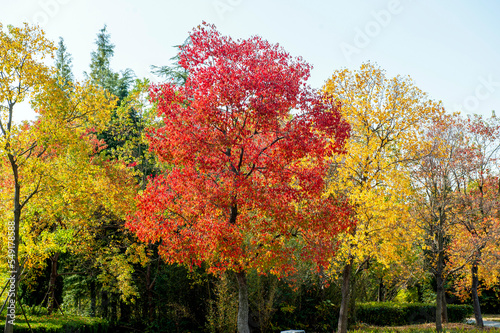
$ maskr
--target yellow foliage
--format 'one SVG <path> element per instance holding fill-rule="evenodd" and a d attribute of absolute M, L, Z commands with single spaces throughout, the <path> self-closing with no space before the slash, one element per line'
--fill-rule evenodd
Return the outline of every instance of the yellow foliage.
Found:
<path fill-rule="evenodd" d="M 25 25 L 20 28 L 8 26 L 6 32 L 0 23 L 0 220 L 0 232 L 7 235 L 7 223 L 13 221 L 15 203 L 20 209 L 20 236 L 19 255 L 27 272 L 31 270 L 39 271 L 51 254 L 69 251 L 90 256 L 93 244 L 93 233 L 98 227 L 92 215 L 97 211 L 112 212 L 116 218 L 124 220 L 125 215 L 134 209 L 134 197 L 137 191 L 132 169 L 117 161 L 108 161 L 98 153 L 104 148 L 104 143 L 98 140 L 96 134 L 104 129 L 110 121 L 117 99 L 106 93 L 103 89 L 88 82 L 61 85 L 55 78 L 55 69 L 45 64 L 44 59 L 51 56 L 55 48 L 45 37 L 41 29 Z M 119 287 L 127 297 L 134 296 L 134 291 L 130 282 L 131 265 L 146 257 L 140 244 L 134 244 L 136 252 L 117 255 L 110 252 L 96 254 L 101 262 L 110 262 L 111 267 L 122 272 L 116 276 Z M 28 99 L 39 115 L 36 121 L 17 124 L 12 121 L 16 104 Z M 8 245 L 6 236 L 0 243 L 0 253 L 6 253 Z M 117 244 L 109 244 L 106 250 L 114 251 L 118 250 Z M 7 266 L 3 260 L 0 271 L 7 272 Z"/>
<path fill-rule="evenodd" d="M 398 76 L 391 79 L 386 77 L 384 71 L 369 63 L 364 63 L 358 71 L 342 70 L 336 71 L 323 88 L 325 92 L 342 103 L 342 114 L 351 126 L 351 135 L 346 145 L 347 154 L 343 156 L 336 156 L 332 163 L 333 169 L 329 183 L 329 194 L 335 196 L 343 196 L 348 198 L 355 211 L 356 227 L 341 235 L 340 239 L 341 243 L 339 254 L 331 267 L 336 270 L 348 257 L 359 263 L 368 257 L 376 259 L 388 268 L 389 263 L 404 257 L 405 253 L 411 253 L 413 240 L 418 237 L 418 231 L 405 222 L 409 221 L 407 205 L 411 192 L 409 168 L 421 144 L 422 126 L 444 112 L 441 105 L 428 99 L 425 93 L 415 87 L 410 78 Z"/>

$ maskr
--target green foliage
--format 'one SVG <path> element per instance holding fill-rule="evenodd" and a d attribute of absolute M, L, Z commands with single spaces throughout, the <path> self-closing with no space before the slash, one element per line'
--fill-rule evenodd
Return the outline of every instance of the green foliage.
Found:
<path fill-rule="evenodd" d="M 418 323 L 435 322 L 436 307 L 435 305 L 419 303 L 403 303 L 379 302 L 367 303 L 359 304 L 357 308 L 357 317 L 359 321 L 369 325 L 386 326 L 391 326 L 406 325 Z M 462 322 L 473 313 L 473 308 L 469 305 L 447 305 L 449 322 Z"/>
<path fill-rule="evenodd" d="M 61 37 L 59 42 L 58 47 L 56 54 L 56 65 L 55 63 L 56 71 L 56 77 L 61 80 L 60 83 L 63 89 L 65 88 L 69 88 L 73 82 L 74 77 L 72 71 L 72 58 L 70 53 L 68 53 L 62 37 Z"/>
<path fill-rule="evenodd" d="M 152 65 L 151 68 L 151 73 L 156 75 L 167 80 L 172 80 L 175 84 L 180 86 L 185 85 L 188 75 L 188 71 L 179 64 L 180 58 L 180 52 L 175 57 L 170 58 L 171 64 L 170 66 L 166 65 L 162 66 L 158 66 Z M 187 38 L 182 45 L 176 45 L 175 47 L 179 49 L 179 50 L 183 47 L 189 44 L 191 38 Z"/>
<path fill-rule="evenodd" d="M 71 333 L 75 332 L 82 333 L 105 333 L 112 332 L 107 322 L 104 319 L 75 316 L 67 316 L 57 315 L 45 316 L 47 315 L 40 316 L 28 315 L 27 316 L 33 333 Z M 17 315 L 15 322 L 15 332 L 31 333 L 30 329 L 23 316 Z"/>
<path fill-rule="evenodd" d="M 327 332 L 331 332 L 336 330 L 340 306 L 340 289 L 338 285 L 334 284 L 328 286 L 322 285 L 317 276 L 308 276 L 306 275 L 302 281 L 295 282 L 289 281 L 280 281 L 275 301 L 276 310 L 273 314 L 272 319 L 272 331 L 277 331 L 293 329 L 302 329 L 306 331 Z"/>
<path fill-rule="evenodd" d="M 394 300 L 395 302 L 400 303 L 411 303 L 418 302 L 418 291 L 416 287 L 412 287 L 414 288 L 404 288 L 399 290 Z"/>
<path fill-rule="evenodd" d="M 216 282 L 215 289 L 215 299 L 209 301 L 208 306 L 207 323 L 206 325 L 209 332 L 214 333 L 218 332 L 223 333 L 229 333 L 237 331 L 237 322 L 236 322 L 238 307 L 238 292 L 236 283 L 229 278 L 229 274 L 225 274 Z"/>
<path fill-rule="evenodd" d="M 24 310 L 27 315 L 38 316 L 43 316 L 48 314 L 48 312 L 47 308 L 44 307 L 39 305 L 35 305 L 31 306 L 23 305 Z"/>
<path fill-rule="evenodd" d="M 447 305 L 448 314 L 448 318 L 449 322 L 464 322 L 467 318 L 473 314 L 473 309 L 472 305 L 465 305 L 449 304 L 451 305 Z"/>
<path fill-rule="evenodd" d="M 275 305 L 279 290 L 278 282 L 279 282 L 278 278 L 272 275 L 265 276 L 253 271 L 248 274 L 249 288 L 250 315 L 251 317 L 250 322 L 254 327 L 258 327 L 262 333 L 271 331 L 272 319 L 273 314 L 278 310 Z"/>
<path fill-rule="evenodd" d="M 105 89 L 110 93 L 118 97 L 121 102 L 128 94 L 129 89 L 134 80 L 135 74 L 130 68 L 120 73 L 115 73 L 111 68 L 110 61 L 114 54 L 114 49 L 115 45 L 111 43 L 111 38 L 106 26 L 104 26 L 97 35 L 96 43 L 97 49 L 91 53 L 90 76 L 92 82 Z"/>
<path fill-rule="evenodd" d="M 482 290 L 480 297 L 480 302 L 483 313 L 489 313 L 500 314 L 500 284 L 498 284 L 490 289 Z"/>

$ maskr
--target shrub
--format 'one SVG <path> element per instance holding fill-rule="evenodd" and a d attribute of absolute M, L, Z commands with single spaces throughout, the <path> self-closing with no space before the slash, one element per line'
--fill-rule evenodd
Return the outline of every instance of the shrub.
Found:
<path fill-rule="evenodd" d="M 422 323 L 435 321 L 436 305 L 417 303 L 401 303 L 379 302 L 377 303 L 362 303 L 357 305 L 357 315 L 358 321 L 371 325 L 384 326 L 396 326 Z M 447 305 L 449 322 L 463 322 L 468 316 L 472 314 L 473 310 L 472 306 L 468 305 Z"/>

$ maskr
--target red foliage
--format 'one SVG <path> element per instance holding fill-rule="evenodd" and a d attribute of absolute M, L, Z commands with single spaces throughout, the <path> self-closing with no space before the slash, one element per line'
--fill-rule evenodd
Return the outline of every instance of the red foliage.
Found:
<path fill-rule="evenodd" d="M 173 166 L 167 174 L 154 178 L 139 198 L 138 213 L 129 219 L 128 225 L 143 241 L 161 242 L 160 251 L 167 261 L 191 265 L 207 262 L 213 271 L 230 269 L 238 271 L 250 268 L 271 269 L 274 274 L 292 267 L 294 258 L 301 254 L 318 262 L 336 246 L 331 238 L 348 224 L 348 208 L 337 200 L 321 198 L 325 175 L 329 166 L 327 158 L 341 152 L 350 129 L 339 113 L 339 104 L 314 92 L 305 83 L 312 67 L 299 58 L 295 60 L 281 48 L 257 37 L 236 41 L 220 35 L 214 26 L 205 25 L 194 30 L 190 36 L 191 43 L 181 49 L 180 63 L 189 73 L 185 86 L 177 86 L 172 83 L 151 86 L 150 94 L 165 125 L 158 129 L 150 129 L 148 137 L 152 149 L 162 161 Z"/>

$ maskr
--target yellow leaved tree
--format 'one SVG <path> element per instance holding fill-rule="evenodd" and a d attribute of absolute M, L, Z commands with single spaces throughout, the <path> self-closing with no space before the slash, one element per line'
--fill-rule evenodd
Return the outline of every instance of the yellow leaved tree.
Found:
<path fill-rule="evenodd" d="M 8 233 L 2 248 L 8 253 L 8 267 L 12 283 L 8 293 L 9 301 L 9 309 L 4 332 L 12 332 L 15 318 L 17 293 L 21 270 L 19 259 L 20 241 L 20 231 L 22 227 L 23 213 L 28 205 L 46 186 L 54 176 L 54 170 L 47 161 L 54 155 L 67 149 L 87 135 L 89 129 L 100 130 L 108 120 L 116 102 L 105 95 L 103 90 L 89 84 L 74 84 L 70 90 L 64 89 L 56 77 L 54 68 L 45 64 L 44 59 L 53 55 L 54 45 L 46 39 L 42 30 L 25 24 L 21 27 L 8 26 L 6 31 L 0 23 L 0 158 L 3 170 L 8 173 L 1 177 L 4 184 L 1 195 L 11 200 L 2 202 L 3 208 L 11 213 L 3 214 L 3 231 Z M 36 121 L 16 124 L 13 117 L 19 103 L 30 100 L 33 108 L 40 113 Z"/>
<path fill-rule="evenodd" d="M 323 88 L 325 92 L 342 103 L 342 115 L 351 125 L 351 135 L 346 144 L 347 155 L 335 157 L 329 184 L 330 195 L 347 197 L 354 210 L 356 224 L 338 238 L 340 244 L 337 257 L 332 260 L 332 270 L 342 269 L 342 299 L 337 332 L 346 332 L 350 291 L 350 282 L 353 269 L 361 270 L 366 263 L 375 260 L 387 267 L 395 260 L 403 260 L 403 254 L 412 252 L 412 239 L 418 237 L 416 230 L 409 228 L 402 221 L 408 221 L 407 199 L 411 194 L 410 189 L 409 166 L 415 159 L 422 135 L 421 126 L 443 112 L 441 105 L 427 98 L 426 94 L 416 87 L 409 77 L 398 76 L 391 79 L 386 77 L 385 72 L 371 63 L 364 63 L 359 70 L 351 71 L 346 69 L 336 71 Z"/>

